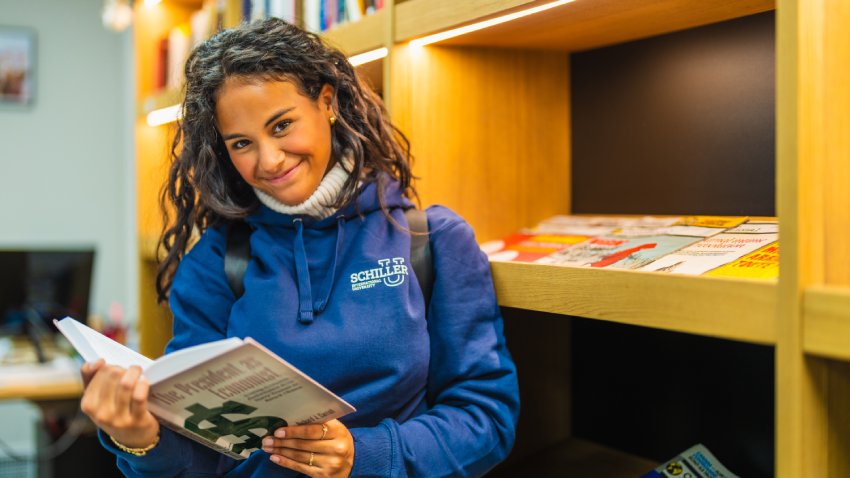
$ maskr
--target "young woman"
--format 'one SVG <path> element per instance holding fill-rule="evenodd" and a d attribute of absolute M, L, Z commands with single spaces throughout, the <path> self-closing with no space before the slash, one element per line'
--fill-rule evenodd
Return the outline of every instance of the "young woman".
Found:
<path fill-rule="evenodd" d="M 515 367 L 507 350 L 488 265 L 468 224 L 447 208 L 436 206 L 427 209 L 434 276 L 429 306 L 410 267 L 410 235 L 404 210 L 413 207 L 409 148 L 403 136 L 389 123 L 379 98 L 362 83 L 342 53 L 326 46 L 316 37 L 282 21 L 271 18 L 217 34 L 194 50 L 186 65 L 186 95 L 165 197 L 176 213 L 162 239 L 168 253 L 160 269 L 158 289 L 161 299 L 168 298 L 174 317 L 174 336 L 166 351 L 233 336 L 251 336 L 356 407 L 358 412 L 326 423 L 283 427 L 264 439 L 263 449 L 240 463 L 160 427 L 146 407 L 148 384 L 135 367 L 127 370 L 101 363 L 84 365 L 83 409 L 102 430 L 102 444 L 118 456 L 118 465 L 127 476 L 327 476 L 331 477 L 480 476 L 504 458 L 512 447 L 519 406 Z M 241 219 L 251 225 L 251 258 L 244 276 L 244 294 L 236 297 L 227 283 L 223 259 L 230 226 Z M 388 263 L 406 265 L 409 272 L 401 283 L 369 280 L 369 271 Z M 202 233 L 197 243 L 186 253 L 193 231 Z"/>

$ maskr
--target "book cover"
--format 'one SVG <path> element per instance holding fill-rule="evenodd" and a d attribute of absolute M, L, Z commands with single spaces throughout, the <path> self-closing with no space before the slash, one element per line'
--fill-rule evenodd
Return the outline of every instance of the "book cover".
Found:
<path fill-rule="evenodd" d="M 235 459 L 244 459 L 260 448 L 262 438 L 282 426 L 325 422 L 355 411 L 352 406 L 252 339 L 229 338 L 180 350 L 153 361 L 69 318 L 53 322 L 85 360 L 91 363 L 102 357 L 107 363 L 124 367 L 139 365 L 150 383 L 149 410 L 165 426 L 185 436 Z"/>
<path fill-rule="evenodd" d="M 705 275 L 709 276 L 751 278 L 762 279 L 774 279 L 779 277 L 779 244 L 778 241 L 769 244 L 732 262 L 707 272 Z"/>
<path fill-rule="evenodd" d="M 480 245 L 481 249 L 487 254 L 489 261 L 507 261 L 532 262 L 553 253 L 585 241 L 590 237 L 582 235 L 565 235 L 547 234 L 517 233 L 502 239 L 487 242 Z"/>
<path fill-rule="evenodd" d="M 609 235 L 601 237 L 595 237 L 575 246 L 559 251 L 537 260 L 537 263 L 545 264 L 636 269 L 651 263 L 660 257 L 699 241 L 699 237 L 661 235 L 644 237 L 633 237 Z"/>
<path fill-rule="evenodd" d="M 734 261 L 749 253 L 778 240 L 778 229 L 776 223 L 746 223 L 691 245 L 641 268 L 642 271 L 649 271 L 699 275 Z"/>
<path fill-rule="evenodd" d="M 683 452 L 679 455 L 663 464 L 657 468 L 644 475 L 640 478 L 682 478 L 686 477 L 695 478 L 740 478 L 732 473 L 702 444 L 697 444 Z"/>

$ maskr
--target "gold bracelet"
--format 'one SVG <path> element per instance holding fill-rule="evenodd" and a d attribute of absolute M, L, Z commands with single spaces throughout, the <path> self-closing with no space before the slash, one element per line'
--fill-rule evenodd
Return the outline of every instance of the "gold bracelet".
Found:
<path fill-rule="evenodd" d="M 144 456 L 159 443 L 160 438 L 160 434 L 158 432 L 153 442 L 153 443 L 143 448 L 134 448 L 128 447 L 124 445 L 117 441 L 114 437 L 110 436 L 111 441 L 122 451 L 139 457 Z"/>

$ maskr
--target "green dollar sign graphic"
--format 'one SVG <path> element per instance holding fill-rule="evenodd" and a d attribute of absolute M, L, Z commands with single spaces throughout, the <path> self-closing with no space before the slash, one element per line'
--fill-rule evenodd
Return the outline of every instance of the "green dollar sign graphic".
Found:
<path fill-rule="evenodd" d="M 250 415 L 257 408 L 234 401 L 227 401 L 220 407 L 210 409 L 198 403 L 189 406 L 185 409 L 193 414 L 185 420 L 185 428 L 213 442 L 224 436 L 232 435 L 243 440 L 241 443 L 233 443 L 231 450 L 240 455 L 244 450 L 252 451 L 260 447 L 262 437 L 251 432 L 252 429 L 264 429 L 268 432 L 282 426 L 287 426 L 287 422 L 279 417 L 268 416 L 252 417 L 236 421 L 232 421 L 223 415 Z M 208 428 L 200 428 L 200 424 L 206 420 L 214 426 Z"/>

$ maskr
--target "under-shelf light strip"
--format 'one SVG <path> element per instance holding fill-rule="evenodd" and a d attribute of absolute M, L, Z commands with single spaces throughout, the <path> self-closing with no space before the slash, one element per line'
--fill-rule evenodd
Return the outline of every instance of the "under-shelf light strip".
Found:
<path fill-rule="evenodd" d="M 410 42 L 410 46 L 419 47 L 469 33 L 538 13 L 570 3 L 575 0 L 559 0 L 553 2 L 541 5 L 524 10 L 508 14 L 483 21 L 415 39 Z"/>
<path fill-rule="evenodd" d="M 380 59 L 385 58 L 388 54 L 388 50 L 385 46 L 377 49 L 352 56 L 348 58 L 349 62 L 354 66 L 358 66 L 367 63 Z"/>
<path fill-rule="evenodd" d="M 177 104 L 152 111 L 147 115 L 146 119 L 149 126 L 157 126 L 169 123 L 180 119 L 182 115 L 181 105 Z"/>
<path fill-rule="evenodd" d="M 150 126 L 157 126 L 169 123 L 178 120 L 181 114 L 180 105 L 175 105 L 152 111 L 147 116 L 147 124 Z M 349 61 L 353 66 L 357 66 L 386 57 L 388 53 L 388 49 L 384 47 L 350 57 Z"/>

